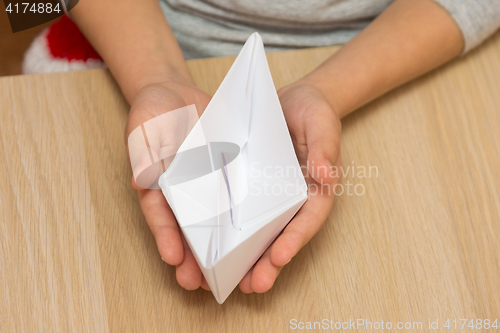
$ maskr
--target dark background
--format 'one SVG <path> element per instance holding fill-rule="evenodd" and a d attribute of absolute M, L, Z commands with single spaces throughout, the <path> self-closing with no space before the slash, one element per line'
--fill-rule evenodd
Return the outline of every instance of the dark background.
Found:
<path fill-rule="evenodd" d="M 23 55 L 25 51 L 29 46 L 34 37 L 58 19 L 56 19 L 35 27 L 15 33 L 12 32 L 7 14 L 8 14 L 5 10 L 5 6 L 3 0 L 0 3 L 0 76 L 13 75 L 21 74 L 21 64 Z"/>

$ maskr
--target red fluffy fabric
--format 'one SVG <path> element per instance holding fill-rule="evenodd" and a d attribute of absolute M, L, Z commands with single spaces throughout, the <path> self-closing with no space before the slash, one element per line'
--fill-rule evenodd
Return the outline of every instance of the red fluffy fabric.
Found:
<path fill-rule="evenodd" d="M 105 67 L 105 63 L 70 18 L 64 15 L 59 20 L 39 34 L 33 41 L 28 49 L 25 53 L 22 65 L 22 72 L 26 74 L 31 74 L 57 72 L 88 69 Z"/>
<path fill-rule="evenodd" d="M 91 59 L 102 60 L 98 53 L 93 48 L 74 22 L 65 15 L 63 15 L 60 20 L 55 23 L 48 29 L 47 40 L 50 52 L 56 58 L 63 58 L 69 60 L 86 60 Z"/>

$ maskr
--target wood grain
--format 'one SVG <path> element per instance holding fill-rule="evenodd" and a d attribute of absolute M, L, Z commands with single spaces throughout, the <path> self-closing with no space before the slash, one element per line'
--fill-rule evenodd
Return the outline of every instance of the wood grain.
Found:
<path fill-rule="evenodd" d="M 343 120 L 342 158 L 349 171 L 342 183 L 364 189 L 364 195 L 339 194 L 324 228 L 283 270 L 272 290 L 262 295 L 245 295 L 237 290 L 220 306 L 208 291 L 185 291 L 175 282 L 175 269 L 162 263 L 130 182 L 132 176 L 124 145 L 123 131 L 129 109 L 110 73 L 102 70 L 1 78 L 0 83 L 0 332 L 177 332 L 290 331 L 290 319 L 306 322 L 326 319 L 334 322 L 361 319 L 377 322 L 422 322 L 424 328 L 405 331 L 428 331 L 428 321 L 438 319 L 441 327 L 446 319 L 500 319 L 500 192 L 500 34 L 496 34 L 479 49 L 377 100 Z M 310 71 L 338 48 L 334 47 L 267 54 L 277 88 Z M 213 95 L 233 61 L 234 57 L 189 61 L 189 65 L 199 87 Z M 359 168 L 372 166 L 372 176 L 358 174 Z M 382 331 L 361 327 L 358 331 Z"/>

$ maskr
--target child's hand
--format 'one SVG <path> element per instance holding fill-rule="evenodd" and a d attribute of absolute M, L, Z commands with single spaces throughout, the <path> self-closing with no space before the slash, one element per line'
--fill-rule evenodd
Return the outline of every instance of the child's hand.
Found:
<path fill-rule="evenodd" d="M 320 92 L 311 85 L 298 83 L 283 88 L 278 92 L 299 161 L 303 165 L 307 165 L 309 171 L 306 180 L 310 188 L 309 199 L 281 235 L 243 279 L 239 285 L 243 292 L 265 292 L 271 288 L 281 269 L 312 237 L 321 227 L 327 217 L 332 205 L 334 186 L 341 179 L 332 177 L 330 171 L 332 166 L 340 167 L 340 140 L 341 124 L 337 115 Z M 132 179 L 133 185 L 139 192 L 139 201 L 147 222 L 156 240 L 158 249 L 163 260 L 169 264 L 177 266 L 176 276 L 179 284 L 188 291 L 202 287 L 208 290 L 209 288 L 179 228 L 174 215 L 160 190 L 140 189 Z M 132 130 L 150 119 L 162 114 L 167 110 L 172 110 L 195 103 L 198 110 L 204 110 L 210 99 L 209 95 L 189 84 L 169 82 L 147 86 L 139 92 L 132 103 L 125 134 L 125 142 Z"/>
<path fill-rule="evenodd" d="M 208 285 L 204 279 L 192 253 L 182 235 L 174 215 L 160 190 L 143 189 L 137 186 L 132 177 L 132 185 L 138 190 L 139 201 L 147 222 L 155 238 L 160 255 L 165 262 L 171 265 L 176 265 L 176 276 L 179 284 L 184 288 L 190 290 L 196 289 L 201 286 L 208 290 Z M 210 99 L 209 95 L 190 84 L 170 81 L 145 87 L 138 92 L 131 104 L 131 109 L 125 132 L 125 142 L 128 143 L 128 137 L 131 131 L 145 122 L 168 111 L 174 110 L 184 106 L 195 104 L 199 113 L 205 109 Z M 161 139 L 148 137 L 149 140 Z"/>
<path fill-rule="evenodd" d="M 240 289 L 245 293 L 254 292 L 262 293 L 270 289 L 284 265 L 288 263 L 322 226 L 330 212 L 334 197 L 334 185 L 341 181 L 341 167 L 340 145 L 341 123 L 337 114 L 320 91 L 312 85 L 298 82 L 278 90 L 278 93 L 298 158 L 301 165 L 306 165 L 309 174 L 305 177 L 309 188 L 309 198 L 283 232 L 267 250 L 252 269 L 247 274 L 240 283 Z M 338 175 L 330 173 L 335 167 L 339 170 Z"/>

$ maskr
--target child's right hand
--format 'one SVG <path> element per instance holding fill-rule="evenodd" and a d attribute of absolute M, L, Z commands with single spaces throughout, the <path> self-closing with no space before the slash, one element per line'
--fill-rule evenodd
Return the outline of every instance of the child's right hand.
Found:
<path fill-rule="evenodd" d="M 142 189 L 136 185 L 132 176 L 132 184 L 138 191 L 140 205 L 146 219 L 147 223 L 155 238 L 160 255 L 165 262 L 176 266 L 176 275 L 178 283 L 184 288 L 190 290 L 196 289 L 201 286 L 205 289 L 209 289 L 208 285 L 204 279 L 192 253 L 183 237 L 174 215 L 160 190 Z M 166 81 L 156 84 L 147 86 L 139 91 L 135 96 L 131 104 L 131 108 L 125 132 L 125 143 L 128 144 L 128 137 L 132 130 L 149 120 L 166 112 L 180 108 L 188 105 L 195 104 L 199 115 L 204 111 L 211 97 L 191 84 L 177 81 Z M 148 136 L 149 141 L 162 139 Z"/>

